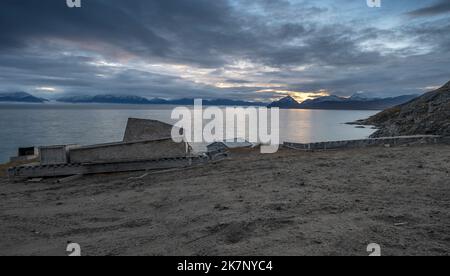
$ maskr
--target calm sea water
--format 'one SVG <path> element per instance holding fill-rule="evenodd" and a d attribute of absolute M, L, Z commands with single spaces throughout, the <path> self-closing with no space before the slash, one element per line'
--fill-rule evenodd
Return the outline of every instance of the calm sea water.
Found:
<path fill-rule="evenodd" d="M 127 120 L 130 117 L 151 119 L 163 121 L 169 123 L 175 123 L 170 118 L 172 107 L 166 106 L 111 105 L 101 105 L 97 104 L 85 105 L 52 104 L 40 105 L 14 104 L 2 104 L 0 108 L 0 163 L 7 162 L 10 156 L 16 155 L 18 147 L 69 144 L 76 144 L 85 145 L 118 141 L 122 140 Z M 280 117 L 281 141 L 298 142 L 302 143 L 365 138 L 375 131 L 369 128 L 361 129 L 343 123 L 369 117 L 377 111 L 347 111 L 325 110 L 281 110 Z"/>

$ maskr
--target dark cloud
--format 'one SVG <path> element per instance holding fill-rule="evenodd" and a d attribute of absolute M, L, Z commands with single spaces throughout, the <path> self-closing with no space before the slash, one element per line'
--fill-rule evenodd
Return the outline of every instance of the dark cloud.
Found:
<path fill-rule="evenodd" d="M 416 22 L 406 21 L 389 29 L 370 23 L 366 14 L 374 10 L 357 6 L 364 14 L 350 14 L 346 9 L 336 10 L 336 5 L 327 0 L 316 1 L 226 0 L 85 0 L 81 9 L 68 9 L 64 0 L 31 1 L 27 0 L 3 0 L 0 13 L 0 90 L 21 89 L 32 91 L 38 86 L 55 86 L 68 94 L 115 93 L 170 98 L 186 97 L 258 99 L 271 97 L 270 93 L 259 95 L 256 91 L 280 85 L 279 90 L 314 91 L 325 89 L 337 94 L 348 95 L 360 90 L 379 95 L 392 95 L 415 91 L 423 87 L 448 81 L 449 67 L 444 61 L 449 59 L 449 18 Z M 424 9 L 415 4 L 410 4 L 415 16 L 448 11 L 448 0 Z M 396 19 L 400 18 L 404 11 L 398 11 Z M 233 84 L 219 87 L 216 83 Z"/>
<path fill-rule="evenodd" d="M 105 52 L 119 48 L 120 50 L 148 58 L 207 66 L 219 66 L 227 63 L 229 57 L 267 60 L 275 64 L 286 63 L 288 55 L 291 62 L 305 62 L 318 56 L 328 57 L 328 62 L 334 62 L 333 56 L 339 56 L 336 50 L 350 51 L 358 56 L 357 50 L 350 39 L 342 36 L 337 28 L 323 28 L 292 23 L 275 24 L 266 18 L 250 17 L 242 16 L 239 10 L 233 9 L 227 1 L 219 0 L 145 1 L 137 0 L 126 4 L 118 0 L 90 0 L 80 9 L 69 9 L 65 7 L 65 1 L 58 0 L 38 1 L 16 0 L 7 0 L 2 9 L 0 17 L 5 21 L 0 30 L 3 47 L 18 47 L 28 45 L 36 40 L 65 39 L 79 44 L 81 48 L 101 48 Z M 292 8 L 288 2 L 262 1 L 264 9 L 278 9 L 282 6 Z M 306 46 L 293 46 L 287 47 L 283 44 L 299 38 L 308 40 Z M 341 64 L 343 59 L 350 63 L 352 57 L 343 52 L 336 62 Z M 320 13 L 320 9 L 299 10 L 299 15 L 305 14 Z"/>
<path fill-rule="evenodd" d="M 421 17 L 424 16 L 433 16 L 448 13 L 450 13 L 450 1 L 448 0 L 440 0 L 440 1 L 430 6 L 425 7 L 423 8 L 417 9 L 408 13 L 411 16 Z"/>

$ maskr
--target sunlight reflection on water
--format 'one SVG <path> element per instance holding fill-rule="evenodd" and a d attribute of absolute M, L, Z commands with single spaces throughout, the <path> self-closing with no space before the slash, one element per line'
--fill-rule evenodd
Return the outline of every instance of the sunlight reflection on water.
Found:
<path fill-rule="evenodd" d="M 159 120 L 169 123 L 175 123 L 170 118 L 173 107 L 167 106 L 106 105 L 80 105 L 53 104 L 49 105 L 0 105 L 0 162 L 6 162 L 10 156 L 16 155 L 17 147 L 63 144 L 76 144 L 85 145 L 109 142 L 122 140 L 127 120 L 130 117 Z M 368 117 L 378 112 L 374 111 L 310 110 L 280 110 L 280 141 L 298 142 L 302 143 L 365 138 L 375 131 L 370 128 L 361 129 L 344 123 Z"/>

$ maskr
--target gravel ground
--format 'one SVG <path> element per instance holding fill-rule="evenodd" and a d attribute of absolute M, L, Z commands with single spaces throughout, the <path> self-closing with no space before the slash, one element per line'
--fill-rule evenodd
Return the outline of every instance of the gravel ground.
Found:
<path fill-rule="evenodd" d="M 66 255 L 66 246 L 69 241 L 81 244 L 82 255 L 285 255 L 293 256 L 312 255 L 368 255 L 366 248 L 369 243 L 379 243 L 383 255 L 450 255 L 450 145 L 434 145 L 391 148 L 373 148 L 320 152 L 302 152 L 283 150 L 273 155 L 261 155 L 253 151 L 235 151 L 230 160 L 197 168 L 152 174 L 139 178 L 143 173 L 86 176 L 70 183 L 54 184 L 54 179 L 47 179 L 39 183 L 9 183 L 5 177 L 0 178 L 0 255 Z"/>

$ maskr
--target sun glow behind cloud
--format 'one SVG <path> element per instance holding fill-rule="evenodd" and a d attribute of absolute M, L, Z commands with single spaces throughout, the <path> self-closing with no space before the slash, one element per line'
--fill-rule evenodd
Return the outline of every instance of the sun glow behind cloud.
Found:
<path fill-rule="evenodd" d="M 36 88 L 35 89 L 35 90 L 43 92 L 56 92 L 59 90 L 53 87 L 38 87 Z"/>
<path fill-rule="evenodd" d="M 257 93 L 272 93 L 276 95 L 277 95 L 277 97 L 272 99 L 273 100 L 278 100 L 284 97 L 289 96 L 290 96 L 299 102 L 303 102 L 307 100 L 313 99 L 326 96 L 329 96 L 330 94 L 329 92 L 325 90 L 321 90 L 316 92 L 306 92 L 294 91 L 284 90 L 268 89 L 265 89 L 257 91 Z"/>
<path fill-rule="evenodd" d="M 108 75 L 132 70 L 150 74 L 155 74 L 177 78 L 193 83 L 214 89 L 226 90 L 241 89 L 247 89 L 251 92 L 255 92 L 264 91 L 272 94 L 275 99 L 277 94 L 282 93 L 289 92 L 299 99 L 305 99 L 301 94 L 295 92 L 287 91 L 289 85 L 286 83 L 278 83 L 272 82 L 265 77 L 264 73 L 271 72 L 276 72 L 278 69 L 244 60 L 239 60 L 234 62 L 230 65 L 214 69 L 202 68 L 186 64 L 154 63 L 147 61 L 132 59 L 125 61 L 120 61 L 113 59 L 108 60 L 101 58 L 89 62 L 88 65 L 96 67 L 102 67 L 109 72 Z M 96 74 L 101 78 L 107 78 L 106 74 Z M 312 96 L 308 96 L 305 98 L 311 98 Z"/>
<path fill-rule="evenodd" d="M 251 82 L 245 83 L 239 83 L 224 82 L 220 82 L 215 84 L 215 86 L 219 88 L 256 88 L 254 87 L 261 88 L 274 88 L 287 87 L 287 85 L 285 84 L 281 84 L 261 83 L 255 83 Z"/>
<path fill-rule="evenodd" d="M 304 92 L 302 91 L 289 90 L 289 83 L 276 82 L 268 79 L 264 73 L 278 71 L 278 69 L 243 60 L 239 60 L 225 67 L 212 69 L 201 68 L 185 64 L 155 63 L 130 59 L 124 62 L 100 59 L 90 63 L 91 66 L 104 67 L 114 71 L 119 71 L 136 70 L 151 74 L 157 74 L 179 78 L 190 82 L 220 90 L 246 89 L 257 94 L 265 94 L 265 97 L 257 99 L 263 101 L 275 101 L 287 96 L 291 96 L 299 102 L 307 100 L 330 95 L 327 90 L 309 91 Z M 304 72 L 313 67 L 313 65 L 309 64 L 307 65 L 293 68 L 292 71 L 299 72 Z M 308 82 L 307 78 L 302 81 Z"/>

